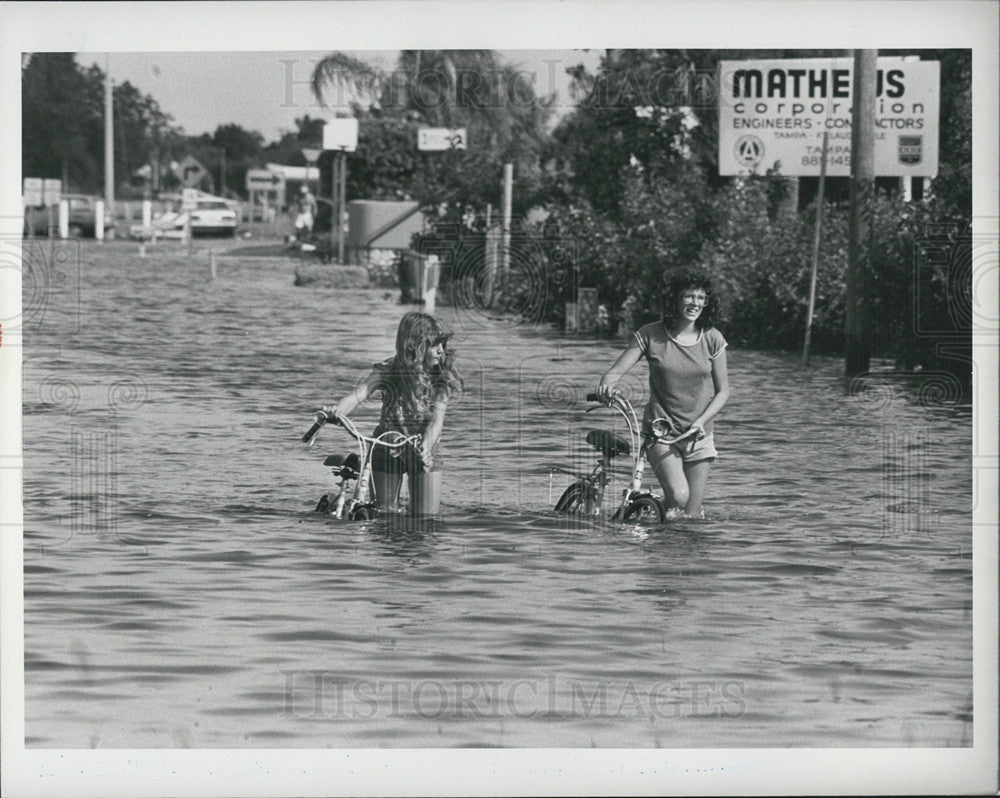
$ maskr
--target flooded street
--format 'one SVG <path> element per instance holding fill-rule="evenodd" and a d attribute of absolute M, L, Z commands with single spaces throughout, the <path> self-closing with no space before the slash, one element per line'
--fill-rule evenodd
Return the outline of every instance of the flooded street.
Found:
<path fill-rule="evenodd" d="M 709 477 L 705 518 L 645 527 L 557 516 L 551 506 L 570 478 L 548 476 L 551 464 L 593 465 L 586 430 L 617 424 L 609 412 L 587 413 L 586 396 L 623 346 L 623 341 L 585 340 L 476 310 L 439 306 L 466 383 L 466 393 L 449 408 L 442 443 L 444 486 L 440 518 L 340 523 L 310 512 L 329 484 L 323 456 L 350 450 L 348 437 L 331 425 L 311 450 L 300 444 L 315 409 L 345 395 L 375 362 L 391 355 L 402 307 L 395 291 L 293 287 L 293 264 L 224 257 L 212 282 L 204 259 L 138 257 L 121 246 L 110 255 L 85 246 L 80 267 L 33 304 L 25 276 L 24 395 L 25 726 L 27 746 L 80 748 L 569 747 L 948 747 L 972 743 L 972 414 L 942 377 L 913 386 L 892 379 L 852 396 L 843 389 L 841 360 L 819 358 L 805 371 L 794 356 L 729 349 L 732 398 L 715 422 L 720 458 Z M 622 383 L 638 408 L 645 399 L 645 367 L 640 363 Z M 351 414 L 363 431 L 374 427 L 380 404 L 374 399 Z"/>

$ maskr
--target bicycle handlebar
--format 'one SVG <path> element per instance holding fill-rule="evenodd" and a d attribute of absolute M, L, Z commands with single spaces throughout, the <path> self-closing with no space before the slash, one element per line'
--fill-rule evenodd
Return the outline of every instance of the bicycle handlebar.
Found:
<path fill-rule="evenodd" d="M 316 414 L 316 421 L 302 437 L 302 442 L 312 446 L 316 436 L 321 428 L 326 424 L 329 419 L 325 413 L 321 411 Z"/>
<path fill-rule="evenodd" d="M 398 448 L 408 444 L 417 446 L 420 440 L 420 435 L 406 436 L 395 430 L 388 430 L 375 437 L 365 436 L 358 432 L 353 422 L 346 416 L 342 415 L 332 418 L 323 411 L 317 411 L 315 418 L 315 422 L 301 440 L 311 446 L 320 429 L 328 422 L 332 422 L 338 424 L 350 435 L 359 441 L 364 441 L 372 445 L 377 445 L 389 448 Z M 394 435 L 399 436 L 399 440 L 392 442 L 381 439 L 386 435 Z"/>

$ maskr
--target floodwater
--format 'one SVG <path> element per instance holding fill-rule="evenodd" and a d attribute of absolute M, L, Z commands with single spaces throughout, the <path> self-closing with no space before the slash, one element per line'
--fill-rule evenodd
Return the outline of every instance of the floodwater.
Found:
<path fill-rule="evenodd" d="M 329 483 L 322 456 L 350 448 L 342 431 L 327 427 L 312 450 L 299 442 L 317 406 L 337 399 L 391 350 L 402 307 L 390 291 L 293 287 L 292 264 L 225 257 L 211 282 L 205 257 L 146 258 L 121 242 L 105 250 L 92 246 L 48 265 L 39 255 L 25 277 L 24 391 L 25 743 L 35 747 L 433 747 L 967 746 L 972 744 L 972 413 L 941 374 L 910 385 L 890 377 L 851 396 L 840 379 L 841 361 L 821 358 L 804 371 L 791 356 L 730 350 L 732 399 L 716 422 L 720 457 L 710 476 L 705 518 L 645 527 L 560 517 L 550 507 L 570 478 L 548 475 L 552 463 L 589 464 L 586 429 L 616 424 L 607 410 L 586 414 L 585 397 L 623 343 L 573 338 L 471 309 L 438 308 L 453 335 L 467 390 L 448 412 L 443 447 L 445 482 L 440 518 L 339 523 L 310 512 Z M 641 363 L 624 381 L 628 393 L 641 406 L 645 378 Z M 353 415 L 361 427 L 373 427 L 379 406 L 372 400 Z"/>

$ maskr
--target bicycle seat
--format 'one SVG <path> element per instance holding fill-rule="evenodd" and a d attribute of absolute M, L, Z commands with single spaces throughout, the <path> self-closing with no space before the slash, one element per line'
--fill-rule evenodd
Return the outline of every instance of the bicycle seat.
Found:
<path fill-rule="evenodd" d="M 323 463 L 327 467 L 338 468 L 342 471 L 352 471 L 356 473 L 360 471 L 360 459 L 358 453 L 353 453 L 346 455 L 331 455 L 326 458 Z"/>
<path fill-rule="evenodd" d="M 586 440 L 589 444 L 602 453 L 605 457 L 612 458 L 620 454 L 631 454 L 631 445 L 628 440 L 608 430 L 602 430 L 592 429 L 587 433 Z"/>

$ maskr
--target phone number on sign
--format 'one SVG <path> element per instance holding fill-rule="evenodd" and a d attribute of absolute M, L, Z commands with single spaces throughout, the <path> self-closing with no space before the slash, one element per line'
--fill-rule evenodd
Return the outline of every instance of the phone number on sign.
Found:
<path fill-rule="evenodd" d="M 840 155 L 838 156 L 828 156 L 826 160 L 827 165 L 850 165 L 850 155 Z M 803 156 L 801 162 L 803 166 L 819 166 L 822 160 L 822 156 Z"/>

